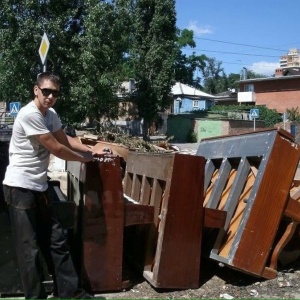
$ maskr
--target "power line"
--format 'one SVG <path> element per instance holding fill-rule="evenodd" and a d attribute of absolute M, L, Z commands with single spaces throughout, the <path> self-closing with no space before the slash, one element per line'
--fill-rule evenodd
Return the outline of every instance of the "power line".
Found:
<path fill-rule="evenodd" d="M 184 50 L 193 51 L 195 50 L 199 51 L 208 52 L 212 52 L 226 54 L 242 55 L 249 56 L 255 56 L 266 57 L 270 57 L 279 58 L 278 56 L 266 55 L 254 54 L 244 53 L 230 52 L 222 51 L 210 50 L 202 49 L 198 49 L 192 48 L 194 49 L 186 49 Z"/>
<path fill-rule="evenodd" d="M 250 63 L 246 63 L 238 62 L 240 63 L 234 62 L 232 62 L 222 61 L 222 64 L 232 64 L 244 66 L 248 64 Z M 260 62 L 260 66 L 264 67 L 268 67 L 270 65 L 265 64 L 261 64 Z M 279 64 L 278 65 L 279 67 Z"/>
<path fill-rule="evenodd" d="M 217 40 L 205 38 L 195 37 L 193 38 L 198 39 L 204 40 L 216 42 L 229 44 L 243 46 L 255 48 L 270 50 L 279 51 L 286 53 L 287 52 L 286 50 L 270 48 L 266 47 L 257 46 L 246 44 L 237 43 L 224 41 Z"/>

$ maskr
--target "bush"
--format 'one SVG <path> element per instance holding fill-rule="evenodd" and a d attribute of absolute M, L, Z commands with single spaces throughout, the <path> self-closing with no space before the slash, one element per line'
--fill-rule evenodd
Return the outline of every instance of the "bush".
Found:
<path fill-rule="evenodd" d="M 195 132 L 194 133 L 193 129 L 191 129 L 188 131 L 187 138 L 187 142 L 190 143 L 196 143 L 197 141 L 197 136 Z"/>

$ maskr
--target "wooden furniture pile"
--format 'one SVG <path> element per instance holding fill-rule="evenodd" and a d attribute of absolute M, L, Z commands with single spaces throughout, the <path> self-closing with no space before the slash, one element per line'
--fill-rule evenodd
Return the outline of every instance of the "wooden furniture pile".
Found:
<path fill-rule="evenodd" d="M 204 206 L 226 211 L 227 215 L 225 226 L 215 234 L 207 235 L 209 254 L 210 258 L 233 268 L 258 277 L 273 278 L 277 276 L 277 262 L 282 250 L 291 238 L 296 227 L 296 223 L 300 221 L 300 204 L 296 200 L 300 193 L 289 196 L 299 159 L 299 145 L 295 144 L 291 135 L 284 131 L 276 129 L 204 140 L 200 144 L 196 155 L 206 157 L 205 177 L 205 195 Z M 284 225 L 285 218 L 289 220 L 288 225 Z"/>
<path fill-rule="evenodd" d="M 123 254 L 131 258 L 133 263 L 142 271 L 144 276 L 154 287 L 169 288 L 196 288 L 199 284 L 201 248 L 201 237 L 203 223 L 211 227 L 220 227 L 224 225 L 225 213 L 220 211 L 210 209 L 204 214 L 203 202 L 204 158 L 179 154 L 152 154 L 129 152 L 128 156 L 123 189 L 119 158 L 112 155 L 106 155 L 101 162 L 82 164 L 75 162 L 68 163 L 68 197 L 77 203 L 78 207 L 77 225 L 74 234 L 83 238 L 82 245 L 80 273 L 84 282 L 88 285 L 91 291 L 120 290 L 125 286 L 122 277 L 122 265 Z"/>
<path fill-rule="evenodd" d="M 78 203 L 84 213 L 78 220 L 81 224 L 83 240 L 83 262 L 81 271 L 93 291 L 121 289 L 125 285 L 122 281 L 122 259 L 127 256 L 155 288 L 195 288 L 199 286 L 202 255 L 229 267 L 258 277 L 273 278 L 277 276 L 277 261 L 285 261 L 282 255 L 287 244 L 295 238 L 300 220 L 300 186 L 294 179 L 300 156 L 299 146 L 295 144 L 291 135 L 282 130 L 271 129 L 240 135 L 221 137 L 203 140 L 200 144 L 196 156 L 173 153 L 155 154 L 129 151 L 126 156 L 126 165 L 125 176 L 123 182 L 117 156 L 107 156 L 107 161 L 85 164 L 72 163 L 68 165 L 70 187 L 68 191 L 69 198 Z M 77 171 L 73 168 L 77 164 Z"/>
<path fill-rule="evenodd" d="M 57 211 L 60 215 L 68 232 L 73 256 L 83 286 L 92 292 L 111 291 L 119 291 L 128 286 L 124 270 L 124 261 L 129 261 L 154 288 L 190 289 L 200 287 L 202 257 L 205 257 L 229 267 L 258 277 L 273 278 L 277 276 L 277 263 L 295 259 L 292 254 L 300 255 L 299 238 L 300 216 L 300 181 L 295 179 L 295 173 L 298 166 L 300 155 L 299 145 L 294 143 L 293 137 L 285 131 L 273 129 L 240 135 L 212 138 L 201 141 L 196 156 L 176 153 L 143 153 L 114 148 L 114 155 L 109 154 L 102 156 L 98 161 L 87 163 L 67 162 L 68 187 L 67 199 L 61 192 L 57 183 L 52 184 L 53 197 Z M 16 282 L 5 288 L 6 293 L 21 291 L 16 269 L 0 263 L 0 272 L 11 272 L 11 278 Z M 104 147 L 99 143 L 88 140 L 87 142 L 97 153 Z M 6 209 L 4 204 L 0 217 L 1 224 L 8 222 Z M 2 226 L 1 240 L 6 237 L 10 226 Z M 0 279 L 0 294 L 4 286 Z M 9 263 L 15 265 L 14 259 L 10 258 Z"/>

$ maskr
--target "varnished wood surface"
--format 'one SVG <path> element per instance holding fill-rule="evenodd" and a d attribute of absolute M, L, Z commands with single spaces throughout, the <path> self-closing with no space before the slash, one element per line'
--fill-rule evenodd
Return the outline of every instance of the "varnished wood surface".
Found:
<path fill-rule="evenodd" d="M 145 251 L 143 273 L 146 279 L 153 285 L 160 288 L 190 288 L 199 286 L 202 229 L 203 223 L 203 200 L 204 170 L 205 162 L 204 158 L 180 154 L 164 154 L 157 155 L 149 153 L 137 153 L 131 152 L 128 157 L 124 185 L 125 194 L 130 195 L 135 201 L 154 206 L 154 226 L 150 226 L 147 231 L 148 235 L 144 243 Z M 142 231 L 145 237 L 145 228 L 137 226 L 135 234 L 137 238 Z M 133 244 L 139 242 L 134 238 L 131 247 L 142 247 Z"/>

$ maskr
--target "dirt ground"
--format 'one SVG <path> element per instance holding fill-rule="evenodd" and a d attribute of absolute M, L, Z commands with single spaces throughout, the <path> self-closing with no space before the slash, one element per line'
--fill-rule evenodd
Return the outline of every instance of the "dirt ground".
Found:
<path fill-rule="evenodd" d="M 300 299 L 300 259 L 285 267 L 279 267 L 277 279 L 268 280 L 254 277 L 225 267 L 221 267 L 216 264 L 201 262 L 201 276 L 199 284 L 199 288 L 195 289 L 179 290 L 159 290 L 154 288 L 140 276 L 136 276 L 130 289 L 114 293 L 109 293 L 97 294 L 94 296 L 98 298 L 115 299 L 180 299 L 231 299 L 235 298 L 252 299 L 260 298 L 269 299 Z"/>

